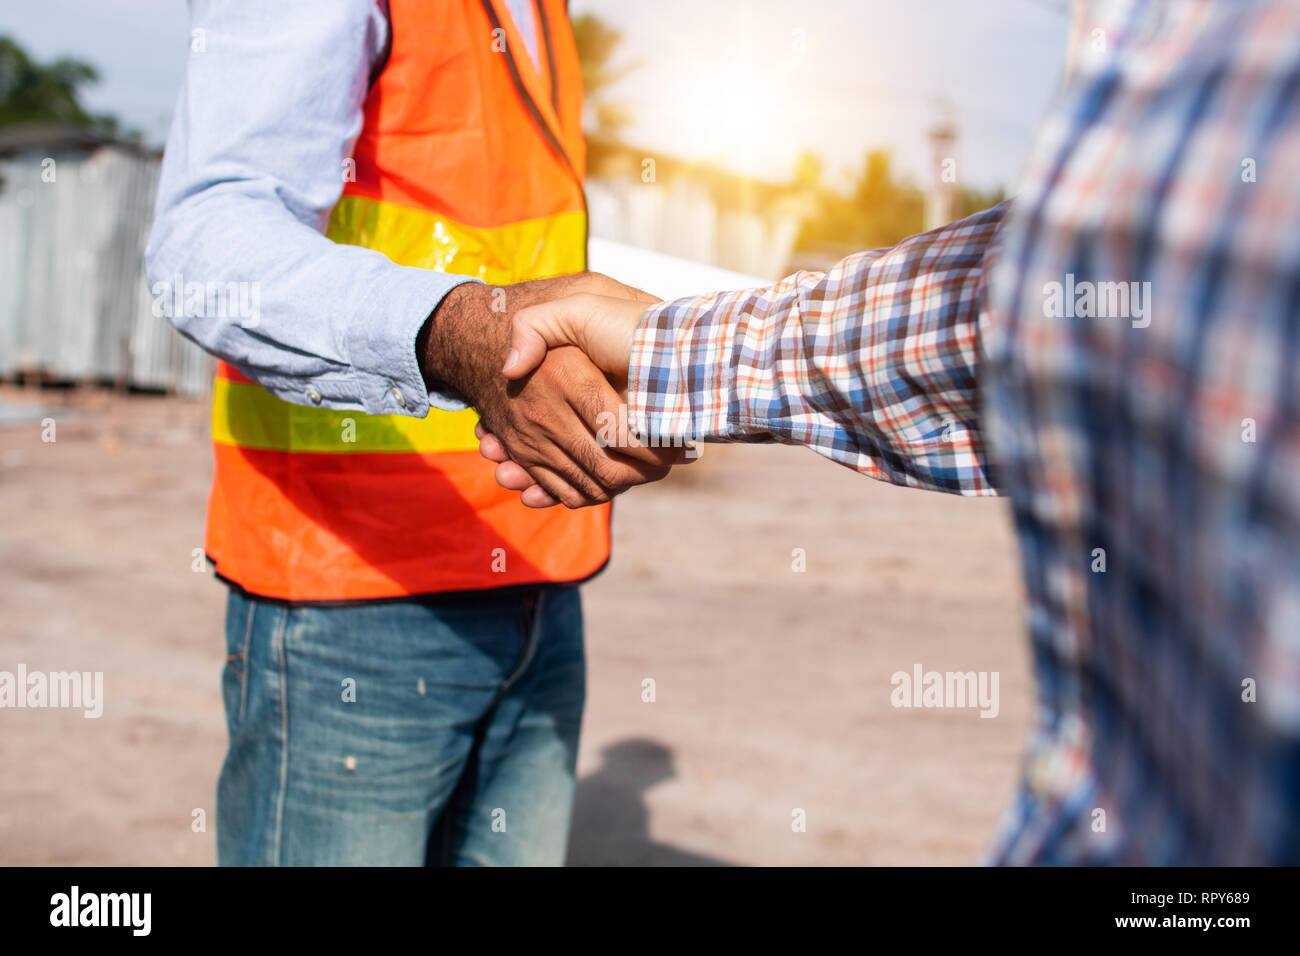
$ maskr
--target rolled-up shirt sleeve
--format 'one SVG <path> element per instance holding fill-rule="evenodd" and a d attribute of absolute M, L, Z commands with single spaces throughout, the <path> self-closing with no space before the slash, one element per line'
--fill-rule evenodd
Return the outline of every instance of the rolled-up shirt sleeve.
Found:
<path fill-rule="evenodd" d="M 979 410 L 978 382 L 985 283 L 997 246 L 995 241 L 1007 203 L 889 248 L 850 255 L 826 273 L 800 272 L 769 288 L 682 299 L 653 306 L 643 317 L 634 336 L 629 379 L 629 424 L 642 440 L 661 445 L 712 440 L 800 444 L 867 475 L 896 484 L 968 495 L 995 495 Z"/>
<path fill-rule="evenodd" d="M 146 252 L 146 274 L 156 307 L 186 336 L 287 401 L 380 414 L 426 415 L 429 407 L 464 408 L 458 395 L 428 391 L 415 355 L 417 333 L 446 293 L 469 277 L 399 266 L 378 252 L 330 241 L 323 234 L 342 189 L 373 69 L 383 55 L 389 24 L 377 0 L 191 0 L 191 52 L 166 147 L 153 227 Z"/>

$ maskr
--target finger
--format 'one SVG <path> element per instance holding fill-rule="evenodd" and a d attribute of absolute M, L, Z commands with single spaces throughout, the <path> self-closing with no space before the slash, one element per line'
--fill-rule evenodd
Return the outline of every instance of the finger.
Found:
<path fill-rule="evenodd" d="M 633 486 L 658 481 L 667 476 L 676 462 L 665 459 L 648 462 L 630 458 L 617 451 L 609 450 L 611 461 L 619 469 L 618 474 L 622 481 L 621 491 Z"/>
<path fill-rule="evenodd" d="M 645 468 L 668 468 L 688 462 L 686 449 L 679 447 L 667 447 L 659 448 L 643 446 L 639 448 L 634 447 L 611 449 L 612 453 L 616 455 L 630 463 L 634 462 L 638 465 Z"/>
<path fill-rule="evenodd" d="M 586 475 L 611 498 L 633 486 L 661 479 L 667 474 L 671 464 L 654 457 L 647 461 L 630 457 L 619 450 L 602 446 L 593 440 L 588 443 L 577 445 L 570 450 L 571 457 L 582 466 Z"/>
<path fill-rule="evenodd" d="M 612 409 L 612 420 L 618 420 L 618 396 L 603 375 L 578 348 L 562 345 L 548 362 L 548 404 L 531 408 L 525 416 L 532 424 L 505 448 L 511 460 L 529 473 L 551 497 L 571 508 L 606 501 L 627 487 L 660 477 L 664 469 L 653 457 L 645 464 L 630 462 L 599 447 L 596 434 L 596 409 Z M 498 479 L 513 489 L 522 490 L 522 478 L 510 467 L 498 471 Z"/>
<path fill-rule="evenodd" d="M 523 492 L 522 499 L 530 507 L 547 507 L 560 503 L 533 481 L 532 477 L 517 463 L 507 460 L 496 469 L 494 476 L 499 485 L 509 490 L 517 490 Z"/>
<path fill-rule="evenodd" d="M 522 467 L 513 462 L 508 462 L 499 467 L 497 477 L 498 483 L 509 490 L 521 490 L 521 503 L 530 508 L 544 508 L 556 505 L 560 502 L 534 481 Z M 511 466 L 509 470 L 503 471 L 507 465 Z"/>
<path fill-rule="evenodd" d="M 513 461 L 508 460 L 499 464 L 495 470 L 494 477 L 498 484 L 507 490 L 522 491 L 537 484 L 523 467 Z"/>
<path fill-rule="evenodd" d="M 536 482 L 548 495 L 567 507 L 573 509 L 603 502 L 609 500 L 609 496 L 573 461 L 564 459 L 564 474 L 548 466 L 531 464 L 527 466 L 528 472 Z M 546 460 L 551 461 L 563 456 L 557 448 Z"/>
<path fill-rule="evenodd" d="M 603 446 L 628 459 L 652 466 L 671 466 L 686 462 L 689 451 L 683 443 L 658 445 L 649 443 L 646 439 L 629 434 L 618 436 L 617 440 L 601 442 Z"/>
<path fill-rule="evenodd" d="M 635 329 L 645 311 L 646 303 L 628 299 L 584 293 L 521 309 L 513 317 L 511 347 L 504 370 L 506 378 L 517 379 L 531 372 L 544 360 L 547 349 L 565 345 L 575 345 L 584 351 L 595 365 L 606 373 L 626 378 Z"/>
<path fill-rule="evenodd" d="M 490 461 L 501 463 L 509 460 L 509 455 L 504 446 L 496 436 L 486 431 L 480 436 L 479 449 L 480 455 Z"/>
<path fill-rule="evenodd" d="M 550 495 L 538 485 L 534 484 L 523 491 L 520 498 L 521 502 L 525 507 L 534 508 L 545 508 L 557 505 L 559 501 Z"/>
<path fill-rule="evenodd" d="M 687 451 L 682 447 L 653 447 L 643 443 L 632 434 L 628 425 L 628 413 L 623 406 L 620 394 L 607 382 L 601 380 L 586 394 L 580 394 L 570 401 L 571 408 L 587 423 L 598 446 L 611 452 L 613 461 L 625 468 L 630 468 L 635 463 L 644 467 L 634 469 L 641 480 L 629 483 L 643 483 L 663 476 L 658 473 L 654 478 L 644 477 L 652 473 L 646 469 L 659 469 L 678 463 Z"/>
<path fill-rule="evenodd" d="M 569 297 L 549 303 L 526 307 L 515 314 L 512 321 L 511 341 L 503 371 L 507 379 L 519 379 L 536 369 L 544 360 L 548 349 L 556 346 L 577 344 L 568 333 L 569 323 L 566 307 L 572 307 L 570 300 L 578 297 Z"/>
<path fill-rule="evenodd" d="M 584 467 L 579 458 L 552 436 L 535 436 L 531 443 L 507 450 L 511 462 L 521 468 L 552 497 L 571 508 L 580 507 L 609 500 L 610 496 L 605 489 Z M 595 444 L 566 402 L 561 402 L 556 409 L 558 416 L 553 424 L 564 437 L 565 444 L 581 444 L 582 439 Z M 571 418 L 567 423 L 562 420 L 566 415 Z M 579 436 L 577 443 L 572 437 Z M 506 475 L 513 473 L 508 469 Z"/>

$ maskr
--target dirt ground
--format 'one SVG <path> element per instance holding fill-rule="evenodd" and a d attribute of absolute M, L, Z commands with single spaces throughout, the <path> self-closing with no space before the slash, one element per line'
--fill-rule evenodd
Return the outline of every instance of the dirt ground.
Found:
<path fill-rule="evenodd" d="M 700 462 L 656 487 L 634 490 L 616 507 L 614 560 L 586 590 L 590 684 L 570 864 L 970 864 L 980 861 L 1011 792 L 1030 714 L 1031 690 L 1016 558 L 1005 503 L 902 490 L 872 482 L 800 449 L 709 446 Z M 212 864 L 211 807 L 225 739 L 219 688 L 224 590 L 209 574 L 193 571 L 211 467 L 204 402 L 5 386 L 0 391 L 0 671 L 103 671 L 106 703 L 100 720 L 69 710 L 0 709 L 0 864 Z M 999 716 L 983 720 L 975 710 L 894 708 L 891 674 L 924 670 L 998 672 Z M 193 810 L 207 811 L 207 832 L 192 832 Z M 42 418 L 55 419 L 55 442 L 42 441 Z M 642 702 L 644 678 L 655 680 L 656 701 Z M 794 571 L 795 549 L 804 549 L 806 571 Z M 801 809 L 807 831 L 792 826 Z"/>

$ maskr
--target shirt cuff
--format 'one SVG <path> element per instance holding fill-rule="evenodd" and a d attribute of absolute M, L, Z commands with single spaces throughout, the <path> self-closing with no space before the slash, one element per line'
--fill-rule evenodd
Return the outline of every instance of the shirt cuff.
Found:
<path fill-rule="evenodd" d="M 634 432 L 651 444 L 671 444 L 724 438 L 734 433 L 732 408 L 735 362 L 732 353 L 737 335 L 737 323 L 732 313 L 742 310 L 745 293 L 720 293 L 680 299 L 651 307 L 642 317 L 634 335 L 629 365 L 628 420 Z"/>
<path fill-rule="evenodd" d="M 451 388 L 427 389 L 416 355 L 416 340 L 420 330 L 450 290 L 465 282 L 481 282 L 478 278 L 407 267 L 397 267 L 390 279 L 374 289 L 351 324 L 347 336 L 346 347 L 354 378 L 357 399 L 369 415 L 407 415 L 423 419 L 432 407 L 452 411 L 468 408 L 469 404 Z"/>

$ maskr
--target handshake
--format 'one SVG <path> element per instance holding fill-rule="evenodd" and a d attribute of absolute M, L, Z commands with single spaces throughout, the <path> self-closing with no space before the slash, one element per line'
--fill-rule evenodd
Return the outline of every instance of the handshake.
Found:
<path fill-rule="evenodd" d="M 673 465 L 687 459 L 687 448 L 649 448 L 615 429 L 612 443 L 608 422 L 620 422 L 634 332 L 646 308 L 660 300 L 597 272 L 500 286 L 466 283 L 451 290 L 422 330 L 416 346 L 425 380 L 431 389 L 449 384 L 473 403 L 481 417 L 476 429 L 481 455 L 497 464 L 495 480 L 506 489 L 520 491 L 523 505 L 540 509 L 560 503 L 575 508 L 606 502 L 629 487 L 662 479 Z"/>

